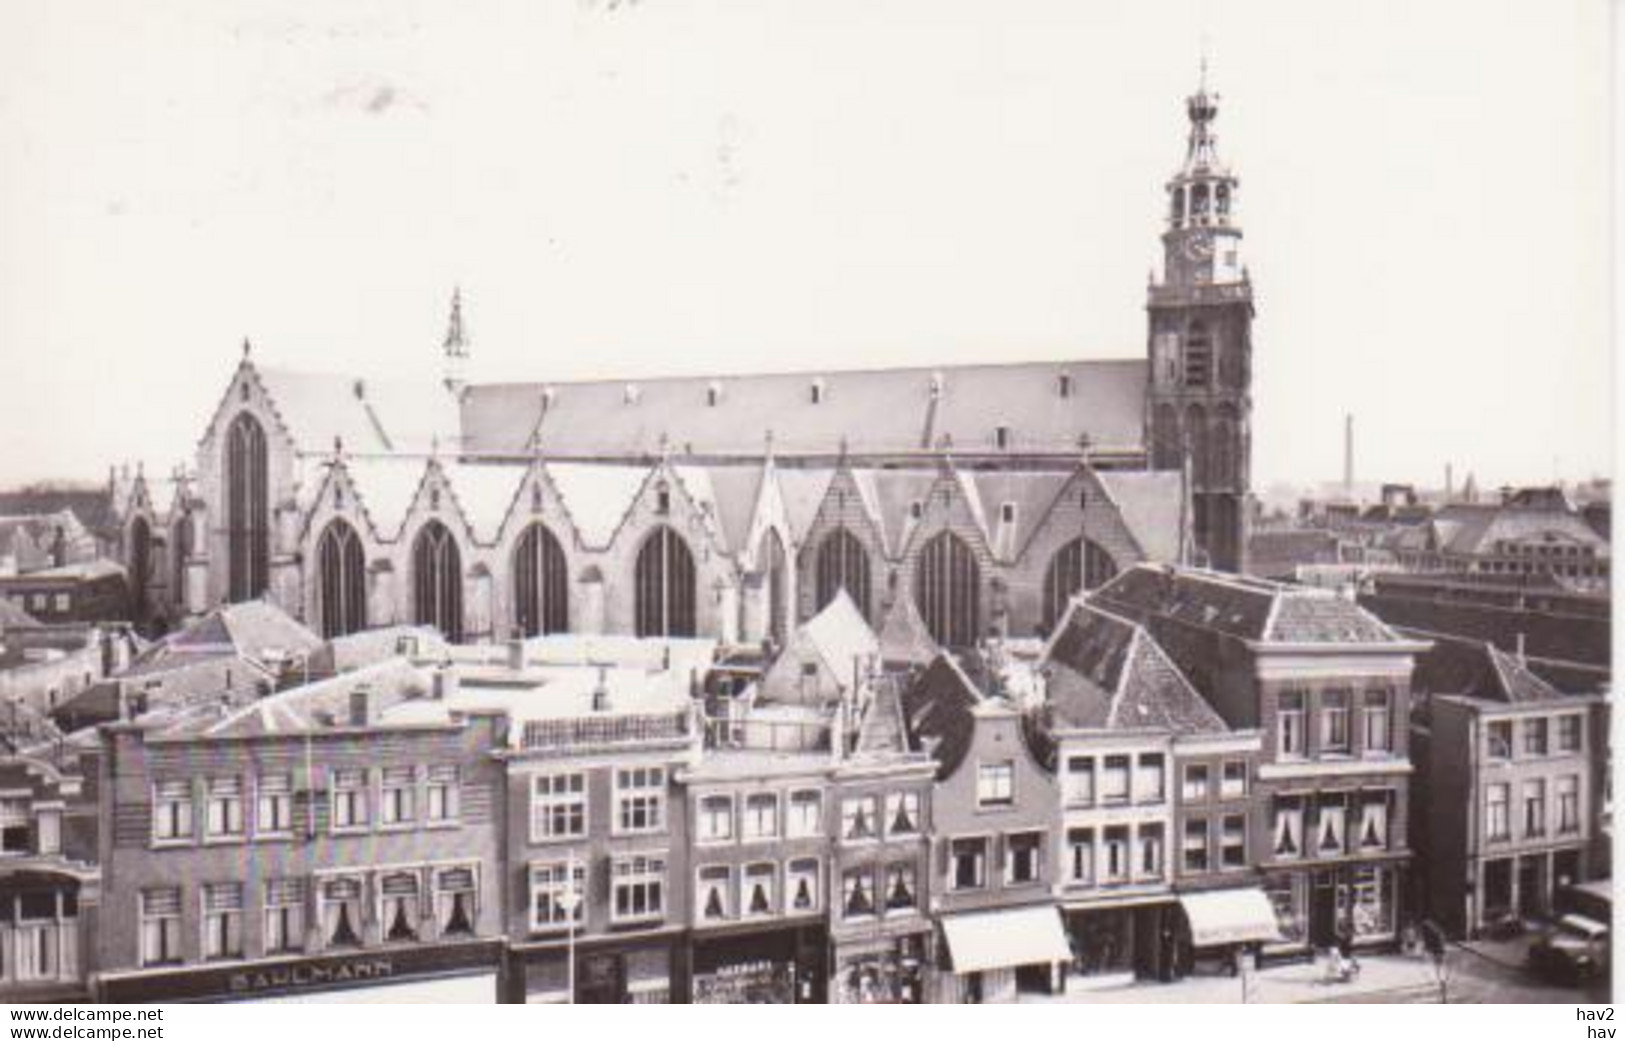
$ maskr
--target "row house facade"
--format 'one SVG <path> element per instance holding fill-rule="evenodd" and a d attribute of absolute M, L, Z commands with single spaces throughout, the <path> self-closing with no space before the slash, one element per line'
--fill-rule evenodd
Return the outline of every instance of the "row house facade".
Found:
<path fill-rule="evenodd" d="M 1421 901 L 1426 914 L 1456 937 L 1471 937 L 1510 919 L 1537 919 L 1551 915 L 1563 887 L 1608 876 L 1608 863 L 1595 855 L 1604 797 L 1596 764 L 1607 755 L 1597 728 L 1604 717 L 1601 696 L 1563 694 L 1517 658 L 1487 643 L 1435 636 L 1433 648 L 1422 657 L 1416 681 L 1421 702 L 1413 723 L 1419 775 L 1413 797 L 1418 853 L 1424 873 Z"/>
<path fill-rule="evenodd" d="M 1198 570 L 1143 566 L 1132 569 L 1096 593 L 1096 603 L 1143 624 L 1182 672 L 1231 727 L 1260 731 L 1263 744 L 1252 786 L 1256 814 L 1249 835 L 1282 935 L 1264 953 L 1287 954 L 1329 946 L 1346 937 L 1357 945 L 1390 944 L 1398 939 L 1411 851 L 1407 823 L 1412 766 L 1408 756 L 1410 688 L 1416 655 L 1428 648 L 1424 641 L 1403 637 L 1346 598 L 1324 591 Z"/>
<path fill-rule="evenodd" d="M 1052 742 L 1061 798 L 1062 871 L 1059 886 L 1074 955 L 1071 967 L 1079 982 L 1114 981 L 1133 976 L 1167 979 L 1194 971 L 1199 960 L 1222 956 L 1240 945 L 1275 938 L 1273 916 L 1261 908 L 1251 838 L 1255 829 L 1252 790 L 1261 742 L 1257 731 L 1232 730 L 1206 703 L 1141 626 L 1082 599 L 1075 604 L 1044 653 L 1046 731 Z M 1207 928 L 1217 914 L 1228 924 L 1220 931 Z"/>
<path fill-rule="evenodd" d="M 398 659 L 236 708 L 200 706 L 104 726 L 99 767 L 99 862 L 106 878 L 117 880 L 98 913 L 93 991 L 100 1000 L 236 1000 L 364 984 L 386 984 L 492 971 L 501 934 L 499 773 L 491 752 L 506 739 L 502 715 L 448 711 L 440 681 Z"/>

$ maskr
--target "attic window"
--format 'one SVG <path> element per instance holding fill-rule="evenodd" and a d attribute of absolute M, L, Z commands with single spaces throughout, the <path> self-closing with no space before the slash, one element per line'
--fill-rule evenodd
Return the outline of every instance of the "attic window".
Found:
<path fill-rule="evenodd" d="M 824 398 L 825 386 L 823 379 L 813 380 L 809 387 L 809 400 L 811 404 L 816 405 L 821 404 Z"/>
<path fill-rule="evenodd" d="M 996 447 L 1000 450 L 1004 450 L 1009 447 L 1010 437 L 1010 427 L 1003 425 L 999 425 L 995 431 L 995 437 Z"/>
<path fill-rule="evenodd" d="M 1008 525 L 1014 524 L 1016 517 L 1016 504 L 1013 502 L 1006 502 L 1001 504 L 1000 513 L 1002 523 Z"/>
<path fill-rule="evenodd" d="M 670 491 L 668 486 L 663 482 L 656 488 L 655 513 L 662 515 L 670 514 Z"/>
<path fill-rule="evenodd" d="M 923 501 L 916 500 L 910 503 L 909 510 L 909 515 L 912 520 L 920 520 L 923 516 Z"/>
<path fill-rule="evenodd" d="M 1070 398 L 1072 394 L 1072 379 L 1070 374 L 1063 373 L 1058 376 L 1057 385 L 1058 393 L 1061 398 Z"/>

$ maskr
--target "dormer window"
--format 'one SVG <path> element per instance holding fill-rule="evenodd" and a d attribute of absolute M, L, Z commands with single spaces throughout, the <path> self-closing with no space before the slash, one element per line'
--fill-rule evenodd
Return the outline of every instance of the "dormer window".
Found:
<path fill-rule="evenodd" d="M 707 401 L 708 407 L 715 407 L 720 403 L 722 396 L 722 389 L 719 383 L 712 382 L 707 389 Z"/>
<path fill-rule="evenodd" d="M 916 521 L 920 520 L 923 516 L 923 501 L 916 500 L 910 503 L 909 510 L 910 519 Z"/>
<path fill-rule="evenodd" d="M 1003 425 L 999 425 L 995 431 L 995 443 L 997 448 L 1002 451 L 1008 449 L 1010 441 L 1010 427 Z"/>
<path fill-rule="evenodd" d="M 1058 376 L 1057 383 L 1058 396 L 1065 399 L 1072 397 L 1072 378 L 1069 374 L 1063 373 Z"/>
<path fill-rule="evenodd" d="M 1016 504 L 1013 502 L 1006 502 L 1001 505 L 1000 511 L 1001 523 L 1007 525 L 1014 525 L 1016 517 Z"/>
<path fill-rule="evenodd" d="M 809 385 L 809 400 L 811 404 L 816 405 L 821 404 L 824 398 L 825 390 L 825 382 L 821 379 L 816 379 Z"/>

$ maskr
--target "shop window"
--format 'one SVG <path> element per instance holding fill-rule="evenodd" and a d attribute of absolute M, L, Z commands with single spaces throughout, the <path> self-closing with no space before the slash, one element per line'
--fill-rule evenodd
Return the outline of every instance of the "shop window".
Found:
<path fill-rule="evenodd" d="M 1205 818 L 1186 819 L 1182 841 L 1182 856 L 1183 870 L 1188 873 L 1202 873 L 1209 870 L 1209 821 Z"/>
<path fill-rule="evenodd" d="M 1545 756 L 1548 752 L 1548 721 L 1544 718 L 1526 719 L 1523 724 L 1523 753 L 1528 756 Z"/>
<path fill-rule="evenodd" d="M 1095 795 L 1095 761 L 1093 757 L 1081 757 L 1073 756 L 1066 759 L 1066 768 L 1062 780 L 1064 797 L 1067 804 L 1074 806 L 1088 806 L 1093 804 Z"/>
<path fill-rule="evenodd" d="M 701 921 L 723 921 L 733 916 L 732 905 L 732 871 L 727 865 L 710 865 L 701 868 L 698 873 L 698 891 L 696 895 L 696 908 Z"/>
<path fill-rule="evenodd" d="M 1392 715 L 1389 692 L 1385 690 L 1369 690 L 1364 693 L 1363 736 L 1364 750 L 1368 753 L 1386 753 L 1392 750 Z"/>
<path fill-rule="evenodd" d="M 1304 730 L 1306 697 L 1302 691 L 1287 691 L 1280 694 L 1278 712 L 1278 751 L 1281 758 L 1302 758 L 1306 751 Z"/>
<path fill-rule="evenodd" d="M 1304 855 L 1303 832 L 1304 818 L 1302 800 L 1296 797 L 1283 797 L 1276 800 L 1273 816 L 1273 854 L 1278 859 L 1295 859 Z"/>
<path fill-rule="evenodd" d="M 271 879 L 265 885 L 263 946 L 265 954 L 271 955 L 301 951 L 304 945 L 304 911 L 307 901 L 306 883 L 301 879 Z"/>
<path fill-rule="evenodd" d="M 1513 723 L 1508 720 L 1499 720 L 1486 723 L 1487 756 L 1493 760 L 1506 760 L 1512 758 L 1513 738 Z"/>
<path fill-rule="evenodd" d="M 615 860 L 612 865 L 613 889 L 612 918 L 618 922 L 657 919 L 664 916 L 664 889 L 666 865 L 663 857 L 649 856 L 635 856 Z"/>
<path fill-rule="evenodd" d="M 701 798 L 699 806 L 699 839 L 703 842 L 724 842 L 733 839 L 734 807 L 733 797 L 729 795 L 712 795 Z"/>
<path fill-rule="evenodd" d="M 1230 760 L 1223 763 L 1220 795 L 1222 799 L 1228 800 L 1246 797 L 1248 787 L 1248 766 L 1246 760 Z"/>
<path fill-rule="evenodd" d="M 181 960 L 180 930 L 181 924 L 181 899 L 179 887 L 143 890 L 140 896 L 141 961 L 143 966 L 178 964 Z"/>
<path fill-rule="evenodd" d="M 419 939 L 418 907 L 420 903 L 419 890 L 419 878 L 415 872 L 393 872 L 383 876 L 379 882 L 380 902 L 380 920 L 382 924 L 384 939 L 389 942 L 411 942 Z"/>
<path fill-rule="evenodd" d="M 1322 753 L 1343 754 L 1350 752 L 1349 694 L 1347 690 L 1336 689 L 1324 691 L 1321 700 L 1321 749 Z"/>
<path fill-rule="evenodd" d="M 742 883 L 741 906 L 746 917 L 757 917 L 771 915 L 777 912 L 776 897 L 776 865 L 771 863 L 748 864 L 743 871 Z"/>
<path fill-rule="evenodd" d="M 905 836 L 918 834 L 920 830 L 920 796 L 918 792 L 894 792 L 887 795 L 886 828 L 888 836 Z"/>
<path fill-rule="evenodd" d="M 336 832 L 348 830 L 364 830 L 369 822 L 366 775 L 362 770 L 345 769 L 332 771 L 331 807 L 330 812 L 332 830 Z"/>
<path fill-rule="evenodd" d="M 842 905 L 843 917 L 849 919 L 876 915 L 877 910 L 875 905 L 873 868 L 868 866 L 845 870 L 842 876 Z"/>
<path fill-rule="evenodd" d="M 1089 828 L 1072 828 L 1067 831 L 1070 877 L 1072 883 L 1080 885 L 1093 885 L 1095 878 L 1095 853 L 1094 830 Z"/>
<path fill-rule="evenodd" d="M 538 930 L 567 925 L 573 921 L 580 924 L 584 919 L 586 870 L 583 862 L 560 862 L 533 864 L 530 871 L 532 898 L 532 928 Z"/>
<path fill-rule="evenodd" d="M 1128 802 L 1130 790 L 1130 757 L 1125 755 L 1113 755 L 1104 757 L 1101 781 L 1101 800 L 1107 804 Z"/>
<path fill-rule="evenodd" d="M 392 767 L 382 770 L 380 784 L 380 822 L 383 827 L 397 828 L 410 826 L 415 820 L 416 773 L 412 767 Z"/>
<path fill-rule="evenodd" d="M 531 805 L 530 838 L 532 842 L 585 835 L 587 826 L 586 777 L 584 773 L 540 774 L 533 778 Z"/>
<path fill-rule="evenodd" d="M 1161 877 L 1163 870 L 1164 846 L 1164 833 L 1162 824 L 1141 824 L 1138 829 L 1139 860 L 1138 865 L 1138 874 L 1144 878 L 1154 878 Z"/>
<path fill-rule="evenodd" d="M 426 787 L 426 801 L 427 819 L 430 824 L 441 824 L 455 821 L 459 814 L 459 768 L 455 765 L 439 765 L 428 768 Z"/>
<path fill-rule="evenodd" d="M 1187 764 L 1183 772 L 1182 797 L 1186 802 L 1206 800 L 1209 794 L 1209 767 L 1204 764 Z"/>
<path fill-rule="evenodd" d="M 1486 794 L 1486 815 L 1485 830 L 1487 839 L 1491 841 L 1504 841 L 1510 838 L 1510 785 L 1502 783 L 1487 785 Z"/>
<path fill-rule="evenodd" d="M 1302 946 L 1307 940 L 1307 923 L 1303 895 L 1304 876 L 1300 874 L 1283 874 L 1265 877 L 1264 887 L 1274 909 L 1277 926 L 1281 934 L 1283 946 Z"/>
<path fill-rule="evenodd" d="M 257 835 L 263 837 L 290 836 L 293 828 L 293 782 L 290 773 L 261 775 L 256 782 L 256 793 L 257 797 L 255 826 Z"/>
<path fill-rule="evenodd" d="M 890 914 L 910 913 L 916 909 L 918 901 L 917 894 L 917 874 L 916 865 L 912 862 L 900 862 L 887 865 L 885 871 L 885 890 L 886 912 Z"/>
<path fill-rule="evenodd" d="M 979 764 L 977 782 L 977 799 L 979 807 L 1011 806 L 1014 801 L 1014 771 L 1013 762 L 1007 762 Z"/>
<path fill-rule="evenodd" d="M 664 812 L 666 793 L 665 770 L 660 767 L 619 768 L 616 772 L 616 832 L 622 834 L 650 833 L 660 831 L 664 825 Z"/>
<path fill-rule="evenodd" d="M 1582 718 L 1578 715 L 1564 715 L 1557 718 L 1557 745 L 1560 752 L 1572 753 L 1580 751 L 1582 742 Z"/>
<path fill-rule="evenodd" d="M 879 836 L 877 801 L 873 796 L 846 798 L 842 802 L 842 821 L 841 834 L 843 841 L 864 841 L 873 839 Z"/>
<path fill-rule="evenodd" d="M 362 907 L 363 887 L 361 879 L 350 877 L 328 879 L 321 884 L 320 911 L 323 936 L 327 947 L 335 949 L 357 948 L 362 945 L 361 929 L 364 920 Z"/>
<path fill-rule="evenodd" d="M 742 835 L 745 840 L 763 840 L 777 838 L 779 833 L 778 814 L 778 796 L 772 793 L 753 793 L 746 796 L 742 826 Z"/>
<path fill-rule="evenodd" d="M 1395 931 L 1395 909 L 1392 898 L 1391 876 L 1389 871 L 1379 867 L 1356 867 L 1348 890 L 1352 898 L 1352 907 L 1348 913 L 1355 939 L 1377 938 L 1392 935 Z"/>
<path fill-rule="evenodd" d="M 1145 803 L 1161 802 L 1165 796 L 1165 756 L 1161 753 L 1142 753 L 1138 759 L 1138 768 L 1135 786 L 1135 792 L 1138 802 Z"/>
<path fill-rule="evenodd" d="M 822 794 L 813 790 L 793 791 L 790 796 L 786 832 L 789 838 L 818 836 L 823 832 L 822 817 Z"/>
<path fill-rule="evenodd" d="M 1524 835 L 1531 838 L 1542 837 L 1546 834 L 1546 785 L 1544 779 L 1526 781 L 1523 787 L 1524 807 Z"/>
<path fill-rule="evenodd" d="M 1110 826 L 1104 830 L 1104 881 L 1109 884 L 1128 881 L 1130 864 L 1129 831 L 1127 826 Z"/>
<path fill-rule="evenodd" d="M 1039 832 L 1009 834 L 1005 839 L 1006 849 L 1005 881 L 1007 885 L 1018 885 L 1041 881 L 1042 847 L 1042 837 Z"/>
<path fill-rule="evenodd" d="M 194 836 L 192 783 L 188 780 L 159 782 L 155 787 L 152 825 L 154 842 L 163 843 L 189 842 Z"/>
<path fill-rule="evenodd" d="M 819 897 L 820 865 L 818 860 L 810 858 L 791 860 L 786 869 L 786 889 L 789 899 L 789 909 L 794 912 L 810 912 L 817 911 L 819 907 Z"/>
<path fill-rule="evenodd" d="M 955 890 L 983 889 L 987 883 L 987 854 L 988 840 L 984 838 L 953 839 L 950 846 L 952 866 L 951 888 Z"/>
<path fill-rule="evenodd" d="M 1575 775 L 1556 778 L 1555 785 L 1557 804 L 1557 832 L 1567 834 L 1579 831 L 1579 779 Z"/>
<path fill-rule="evenodd" d="M 1246 847 L 1246 817 L 1242 815 L 1226 815 L 1221 821 L 1221 868 L 1227 870 L 1247 868 Z"/>

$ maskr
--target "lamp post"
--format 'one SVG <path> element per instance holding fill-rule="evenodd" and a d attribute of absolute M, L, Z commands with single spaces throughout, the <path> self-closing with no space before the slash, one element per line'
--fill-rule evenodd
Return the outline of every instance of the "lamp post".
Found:
<path fill-rule="evenodd" d="M 566 873 L 566 887 L 560 898 L 561 905 L 566 912 L 568 924 L 567 941 L 567 1002 L 573 1005 L 576 1000 L 575 943 L 578 911 L 582 902 L 582 897 L 577 886 L 575 853 L 572 848 L 568 855 Z"/>

